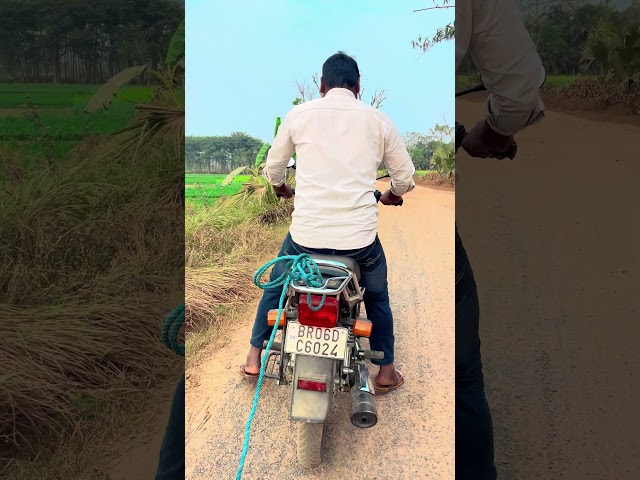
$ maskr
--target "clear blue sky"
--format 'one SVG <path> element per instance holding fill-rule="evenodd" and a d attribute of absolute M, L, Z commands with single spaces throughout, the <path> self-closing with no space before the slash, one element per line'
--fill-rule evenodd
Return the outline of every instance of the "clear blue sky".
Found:
<path fill-rule="evenodd" d="M 225 135 L 237 131 L 271 142 L 276 116 L 286 116 L 297 93 L 294 80 L 311 82 L 311 75 L 319 73 L 326 58 L 340 50 L 354 57 L 359 65 L 365 101 L 375 89 L 387 89 L 387 99 L 381 108 L 395 123 L 401 133 L 416 131 L 425 133 L 437 123 L 443 123 L 443 114 L 450 125 L 454 124 L 454 41 L 438 45 L 422 56 L 420 51 L 411 47 L 411 42 L 420 34 L 432 36 L 438 28 L 453 20 L 454 9 L 435 10 L 413 13 L 415 9 L 431 6 L 431 0 L 368 0 L 328 0 L 318 1 L 284 0 L 257 1 L 186 0 L 186 59 L 187 63 L 186 134 L 202 136 Z"/>

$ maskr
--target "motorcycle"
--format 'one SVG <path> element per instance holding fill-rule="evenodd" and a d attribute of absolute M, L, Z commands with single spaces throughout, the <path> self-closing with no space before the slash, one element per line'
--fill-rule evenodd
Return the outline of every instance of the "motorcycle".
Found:
<path fill-rule="evenodd" d="M 349 392 L 351 405 L 350 416 L 351 423 L 358 428 L 370 428 L 376 425 L 378 416 L 375 399 L 375 390 L 365 360 L 385 358 L 383 352 L 365 349 L 361 341 L 371 335 L 372 324 L 369 319 L 361 317 L 364 289 L 360 285 L 360 267 L 354 259 L 347 257 L 312 254 L 311 258 L 316 262 L 325 282 L 321 288 L 308 287 L 303 283 L 291 283 L 286 294 L 286 303 L 278 326 L 282 341 L 273 343 L 266 362 L 266 377 L 276 380 L 277 385 L 291 386 L 290 419 L 296 423 L 297 457 L 299 464 L 307 469 L 321 465 L 324 433 L 330 405 L 337 394 Z M 272 328 L 277 321 L 278 309 L 268 312 L 268 323 Z M 381 192 L 374 190 L 375 202 L 380 202 Z M 321 308 L 317 308 L 323 297 L 325 301 Z M 403 205 L 401 198 L 396 205 Z M 296 163 L 290 163 L 292 169 Z"/>

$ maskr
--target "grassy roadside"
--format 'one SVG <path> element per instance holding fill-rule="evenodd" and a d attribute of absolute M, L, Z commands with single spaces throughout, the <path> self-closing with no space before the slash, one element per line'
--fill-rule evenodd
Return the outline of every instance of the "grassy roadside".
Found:
<path fill-rule="evenodd" d="M 638 124 L 640 113 L 640 89 L 639 85 L 633 85 L 628 91 L 624 91 L 619 83 L 588 75 L 549 75 L 541 90 L 541 96 L 547 108 L 564 112 L 579 112 L 582 116 L 586 115 L 594 118 L 627 122 Z M 456 91 L 476 85 L 481 81 L 477 75 L 456 75 Z M 470 93 L 465 100 L 480 102 L 486 100 L 487 92 Z"/>
<path fill-rule="evenodd" d="M 427 171 L 417 171 L 414 178 L 417 185 L 436 187 L 451 189 L 455 189 L 455 177 L 447 175 L 437 171 L 431 170 Z"/>
<path fill-rule="evenodd" d="M 117 158 L 114 139 L 92 138 L 52 164 L 26 169 L 19 156 L 0 150 L 0 163 L 4 179 L 0 187 L 0 339 L 0 360 L 9 374 L 0 379 L 0 477 L 22 479 L 47 478 L 99 478 L 109 462 L 122 453 L 120 441 L 139 426 L 154 408 L 154 387 L 173 382 L 182 360 L 161 344 L 159 336 L 163 319 L 182 299 L 184 246 L 176 240 L 176 229 L 183 229 L 182 176 L 183 160 L 174 154 L 171 140 L 160 137 L 144 147 L 135 162 Z"/>
<path fill-rule="evenodd" d="M 552 89 L 560 91 L 569 88 L 577 82 L 581 80 L 592 80 L 596 77 L 590 76 L 564 75 L 548 75 L 545 82 L 545 86 Z M 477 74 L 468 75 L 462 74 L 456 74 L 456 90 L 459 90 L 472 87 L 481 83 L 480 76 Z"/>
<path fill-rule="evenodd" d="M 416 170 L 414 178 L 416 185 L 428 186 L 442 188 L 451 189 L 455 189 L 455 176 L 450 176 L 436 170 Z M 379 177 L 387 174 L 387 170 L 378 170 L 377 176 Z M 389 177 L 380 181 L 389 182 Z"/>
<path fill-rule="evenodd" d="M 293 202 L 269 198 L 265 195 L 253 195 L 243 200 L 241 196 L 229 197 L 218 201 L 214 206 L 195 209 L 188 208 L 185 226 L 185 243 L 186 316 L 187 330 L 186 334 L 187 368 L 197 365 L 210 348 L 216 348 L 225 334 L 226 327 L 247 313 L 247 305 L 252 305 L 262 292 L 252 284 L 253 273 L 262 264 L 275 256 L 288 229 Z"/>

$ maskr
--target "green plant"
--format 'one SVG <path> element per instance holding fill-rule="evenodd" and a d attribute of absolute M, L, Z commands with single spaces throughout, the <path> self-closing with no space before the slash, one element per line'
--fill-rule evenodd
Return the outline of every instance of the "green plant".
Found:
<path fill-rule="evenodd" d="M 129 126 L 113 135 L 124 135 L 121 153 L 127 152 L 130 148 L 135 147 L 134 156 L 138 153 L 141 145 L 154 137 L 161 132 L 168 130 L 173 132 L 175 150 L 179 155 L 183 151 L 184 141 L 184 73 L 185 64 L 184 53 L 185 42 L 184 37 L 185 33 L 183 20 L 171 40 L 166 57 L 166 65 L 154 70 L 145 65 L 141 65 L 125 69 L 116 75 L 100 88 L 87 104 L 85 111 L 90 112 L 108 108 L 117 92 L 124 86 L 144 72 L 150 72 L 161 84 L 159 95 L 164 105 L 158 103 L 150 104 L 138 104 L 137 108 L 141 114 L 139 119 Z"/>
<path fill-rule="evenodd" d="M 51 168 L 54 164 L 54 159 L 56 155 L 53 139 L 48 128 L 42 121 L 37 111 L 30 98 L 27 98 L 27 109 L 24 116 L 33 123 L 40 133 L 40 141 L 44 148 L 42 152 L 47 167 Z"/>
<path fill-rule="evenodd" d="M 264 212 L 263 220 L 274 223 L 277 218 L 283 217 L 290 213 L 289 208 L 282 208 L 282 206 L 291 202 L 284 202 L 276 193 L 270 182 L 263 176 L 261 167 L 255 167 L 249 170 L 249 178 L 243 185 L 240 191 L 230 198 L 230 202 L 239 206 L 245 205 L 248 202 L 254 202 L 262 213 Z M 288 173 L 286 182 L 293 186 L 295 183 L 295 177 L 292 173 Z M 274 217 L 271 212 L 276 212 Z"/>
<path fill-rule="evenodd" d="M 631 19 L 624 23 L 614 22 L 609 16 L 603 16 L 595 22 L 589 34 L 586 45 L 583 49 L 583 59 L 587 61 L 589 65 L 596 64 L 599 68 L 601 79 L 617 82 L 623 91 L 629 91 L 640 75 L 640 24 L 637 20 Z"/>

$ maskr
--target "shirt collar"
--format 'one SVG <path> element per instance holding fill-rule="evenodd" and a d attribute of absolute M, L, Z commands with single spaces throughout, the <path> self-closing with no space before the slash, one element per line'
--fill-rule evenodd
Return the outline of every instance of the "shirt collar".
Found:
<path fill-rule="evenodd" d="M 325 98 L 328 96 L 350 96 L 350 97 L 355 99 L 356 98 L 354 94 L 351 90 L 344 88 L 335 87 L 331 89 L 325 94 Z"/>

